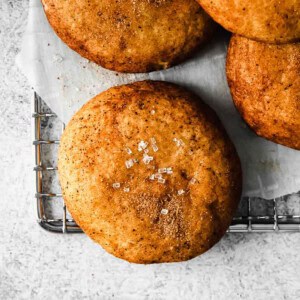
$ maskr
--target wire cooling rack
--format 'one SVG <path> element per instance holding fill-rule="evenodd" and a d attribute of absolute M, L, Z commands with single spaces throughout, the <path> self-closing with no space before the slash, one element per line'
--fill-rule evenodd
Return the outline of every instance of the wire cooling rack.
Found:
<path fill-rule="evenodd" d="M 33 117 L 34 139 L 33 143 L 35 150 L 35 163 L 34 170 L 36 174 L 36 194 L 38 223 L 45 229 L 54 232 L 67 233 L 71 233 L 82 232 L 66 209 L 60 190 L 57 173 L 57 152 L 61 133 L 64 129 L 64 125 L 35 92 L 33 104 Z M 296 231 L 300 232 L 300 191 L 299 193 L 278 198 L 271 200 L 267 200 L 259 198 L 242 198 L 237 212 L 227 232 L 251 232 Z"/>

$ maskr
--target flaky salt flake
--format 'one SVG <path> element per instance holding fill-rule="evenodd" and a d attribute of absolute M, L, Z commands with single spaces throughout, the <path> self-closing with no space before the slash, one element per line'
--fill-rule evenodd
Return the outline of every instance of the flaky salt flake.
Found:
<path fill-rule="evenodd" d="M 132 154 L 132 150 L 129 148 L 127 148 L 125 149 L 128 154 Z"/>
<path fill-rule="evenodd" d="M 150 140 L 151 144 L 156 144 L 156 139 L 153 137 L 151 137 Z"/>
<path fill-rule="evenodd" d="M 145 149 L 147 148 L 148 144 L 148 143 L 142 140 L 142 141 L 139 142 L 138 147 L 138 151 L 140 152 Z"/>
<path fill-rule="evenodd" d="M 150 158 L 152 161 L 153 157 L 148 155 L 149 154 L 145 153 L 144 152 L 143 157 L 148 158 Z"/>
<path fill-rule="evenodd" d="M 157 112 L 155 110 L 151 110 L 150 114 L 151 112 L 151 115 L 153 115 Z"/>
<path fill-rule="evenodd" d="M 158 182 L 164 184 L 166 180 L 163 178 L 158 178 Z"/>
<path fill-rule="evenodd" d="M 124 187 L 123 191 L 124 189 L 124 192 L 129 192 L 130 190 L 130 188 L 128 187 Z"/>
<path fill-rule="evenodd" d="M 190 184 L 194 184 L 198 181 L 197 180 L 196 178 L 192 178 L 190 181 Z"/>
<path fill-rule="evenodd" d="M 148 155 L 149 154 L 145 153 L 143 155 L 143 161 L 145 164 L 149 164 L 153 159 L 153 157 Z"/>
<path fill-rule="evenodd" d="M 168 213 L 168 209 L 162 209 L 161 212 L 162 215 L 167 215 Z"/>
<path fill-rule="evenodd" d="M 134 160 L 132 159 L 125 161 L 125 164 L 127 169 L 131 168 L 134 164 Z"/>
<path fill-rule="evenodd" d="M 151 161 L 150 159 L 144 158 L 143 160 L 144 164 L 148 165 Z"/>
<path fill-rule="evenodd" d="M 140 161 L 138 159 L 134 158 L 133 161 L 134 163 L 138 163 Z"/>
<path fill-rule="evenodd" d="M 168 167 L 167 169 L 166 167 L 166 173 L 168 174 L 172 174 L 173 172 L 172 167 Z"/>
<path fill-rule="evenodd" d="M 153 176 L 157 179 L 162 178 L 162 175 L 157 173 Z"/>
<path fill-rule="evenodd" d="M 158 171 L 158 173 L 162 174 L 167 172 L 167 169 L 165 168 L 159 168 Z"/>
<path fill-rule="evenodd" d="M 156 152 L 159 150 L 159 149 L 156 144 L 153 144 L 152 147 L 153 151 Z"/>
<path fill-rule="evenodd" d="M 178 195 L 182 195 L 186 192 L 182 189 L 178 190 Z"/>
<path fill-rule="evenodd" d="M 113 183 L 112 186 L 114 189 L 119 189 L 121 185 L 120 183 L 116 182 L 117 183 Z"/>
<path fill-rule="evenodd" d="M 173 138 L 173 140 L 175 143 L 177 147 L 183 146 L 184 144 L 184 143 L 181 139 Z"/>
<path fill-rule="evenodd" d="M 153 174 L 151 175 L 150 175 L 149 179 L 152 180 L 156 179 L 155 178 L 155 175 Z"/>

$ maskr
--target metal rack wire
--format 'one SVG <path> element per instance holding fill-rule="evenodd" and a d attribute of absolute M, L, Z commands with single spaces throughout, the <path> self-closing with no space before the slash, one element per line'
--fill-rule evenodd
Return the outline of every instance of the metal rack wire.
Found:
<path fill-rule="evenodd" d="M 45 124 L 58 122 L 56 115 L 48 109 L 45 109 L 45 105 L 40 97 L 35 92 L 33 104 L 33 117 L 34 139 L 33 143 L 35 150 L 35 163 L 34 170 L 36 174 L 36 194 L 38 223 L 45 229 L 53 232 L 66 233 L 75 233 L 82 232 L 72 218 L 68 213 L 60 192 L 47 191 L 45 186 L 49 186 L 47 180 L 53 181 L 53 178 L 57 175 L 56 158 L 53 158 L 52 161 L 44 159 L 45 152 L 42 147 L 51 147 L 47 151 L 48 154 L 57 152 L 54 146 L 59 144 L 59 138 L 44 137 L 43 131 L 45 131 Z M 296 232 L 300 232 L 300 200 L 290 209 L 288 203 L 287 198 L 283 197 L 271 200 L 266 200 L 258 198 L 248 198 L 242 198 L 237 214 L 234 218 L 227 232 L 279 232 L 283 231 Z M 48 209 L 54 203 L 59 204 L 56 210 L 55 216 L 52 211 Z M 61 123 L 61 133 L 64 129 L 64 125 Z M 47 129 L 51 130 L 51 126 Z"/>

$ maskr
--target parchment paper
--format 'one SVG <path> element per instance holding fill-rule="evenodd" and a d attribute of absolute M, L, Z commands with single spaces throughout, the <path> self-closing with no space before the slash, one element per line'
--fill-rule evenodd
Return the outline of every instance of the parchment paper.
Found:
<path fill-rule="evenodd" d="M 71 117 L 84 103 L 97 94 L 113 86 L 144 79 L 164 80 L 180 84 L 187 87 L 196 93 L 217 112 L 235 145 L 242 162 L 244 182 L 243 195 L 253 197 L 274 198 L 300 190 L 300 151 L 293 150 L 258 137 L 251 131 L 247 127 L 234 107 L 227 84 L 225 73 L 225 66 L 226 50 L 229 38 L 229 34 L 221 30 L 215 35 L 212 42 L 207 45 L 196 55 L 188 61 L 176 67 L 163 71 L 146 74 L 121 74 L 106 70 L 83 58 L 68 48 L 55 34 L 49 25 L 39 0 L 30 0 L 30 6 L 28 24 L 23 42 L 22 50 L 17 59 L 17 63 L 35 90 L 63 122 L 67 123 Z"/>

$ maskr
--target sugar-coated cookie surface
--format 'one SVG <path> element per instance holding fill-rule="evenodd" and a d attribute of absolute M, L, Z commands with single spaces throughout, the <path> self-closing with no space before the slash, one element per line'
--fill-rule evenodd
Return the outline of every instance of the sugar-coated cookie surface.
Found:
<path fill-rule="evenodd" d="M 171 262 L 188 260 L 208 250 L 224 235 L 231 221 L 241 195 L 241 184 L 242 180 L 240 162 L 234 147 L 227 135 L 215 113 L 195 95 L 178 86 L 164 82 L 144 81 L 108 89 L 88 102 L 73 117 L 62 136 L 59 153 L 59 173 L 63 196 L 69 211 L 84 232 L 111 254 L 131 262 L 140 263 Z"/>
<path fill-rule="evenodd" d="M 210 34 L 215 24 L 209 16 L 202 9 L 195 0 L 113 0 L 42 0 L 47 18 L 59 37 L 71 48 L 83 56 L 106 68 L 122 72 L 147 72 L 167 68 L 184 60 L 197 50 Z"/>
<path fill-rule="evenodd" d="M 262 0 L 197 0 L 206 11 L 212 18 L 226 29 L 232 32 L 252 39 L 269 43 L 283 43 L 299 41 L 300 39 L 300 0 L 283 0 L 285 1 L 271 0 L 266 1 Z"/>
<path fill-rule="evenodd" d="M 231 40 L 228 51 L 227 60 L 227 77 L 234 103 L 244 119 L 253 130 L 259 135 L 277 143 L 296 149 L 300 150 L 300 44 L 272 45 L 254 41 L 234 35 Z"/>

